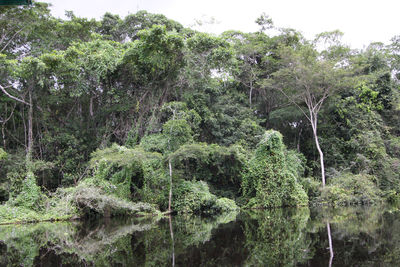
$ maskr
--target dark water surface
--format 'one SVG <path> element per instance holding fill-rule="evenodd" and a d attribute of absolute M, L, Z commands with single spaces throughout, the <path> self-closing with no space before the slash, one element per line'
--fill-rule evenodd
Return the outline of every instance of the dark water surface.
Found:
<path fill-rule="evenodd" d="M 374 207 L 353 207 L 336 209 L 280 209 L 259 212 L 226 214 L 218 217 L 208 218 L 176 216 L 159 220 L 118 219 L 89 221 L 0 226 L 0 266 L 181 266 L 329 266 L 331 260 L 332 266 L 400 266 L 400 211 L 394 208 Z M 328 230 L 330 228 L 332 245 L 329 245 Z"/>

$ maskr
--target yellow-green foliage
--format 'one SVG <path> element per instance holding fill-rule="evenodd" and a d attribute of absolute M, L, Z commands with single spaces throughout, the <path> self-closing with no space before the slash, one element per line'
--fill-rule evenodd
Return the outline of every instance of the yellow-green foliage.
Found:
<path fill-rule="evenodd" d="M 163 188 L 166 186 L 167 182 L 163 166 L 162 155 L 155 152 L 147 152 L 140 148 L 131 149 L 115 144 L 107 149 L 98 150 L 92 154 L 91 165 L 94 170 L 94 179 L 88 180 L 93 184 L 100 187 L 106 192 L 128 200 L 139 200 L 164 206 L 166 202 Z"/>
<path fill-rule="evenodd" d="M 163 134 L 159 133 L 160 134 L 155 134 L 147 135 L 142 138 L 140 142 L 140 146 L 144 151 L 151 152 L 157 152 L 162 153 L 166 150 L 168 142 L 167 138 Z"/>
<path fill-rule="evenodd" d="M 112 193 L 117 189 L 111 182 L 94 178 L 88 178 L 79 183 L 77 186 L 68 188 L 60 188 L 54 193 L 47 197 L 41 192 L 39 187 L 31 181 L 33 179 L 27 179 L 22 192 L 15 198 L 13 198 L 4 205 L 0 206 L 0 224 L 8 223 L 29 222 L 33 222 L 51 220 L 62 220 L 92 215 L 100 215 L 108 217 L 119 216 L 154 214 L 158 214 L 157 210 L 154 206 L 147 203 L 139 202 L 133 202 L 119 197 Z"/>
<path fill-rule="evenodd" d="M 10 223 L 33 222 L 52 220 L 63 220 L 78 217 L 79 213 L 73 201 L 73 192 L 75 192 L 75 188 L 60 189 L 49 197 L 40 192 L 40 188 L 30 179 L 27 179 L 22 192 L 15 198 L 10 199 L 6 204 L 0 206 L 0 224 Z"/>
<path fill-rule="evenodd" d="M 2 163 L 3 160 L 7 158 L 7 154 L 1 147 L 0 150 L 0 202 L 8 199 L 9 194 L 8 185 L 8 181 L 3 178 L 6 178 L 6 171 L 4 174 L 4 170 L 2 171 L 4 165 Z"/>
<path fill-rule="evenodd" d="M 308 205 L 308 198 L 300 183 L 296 180 L 297 173 L 294 173 L 288 168 L 285 154 L 286 149 L 282 141 L 282 135 L 276 131 L 270 130 L 265 133 L 255 152 L 255 154 L 249 163 L 247 171 L 244 173 L 242 187 L 244 196 L 250 199 L 248 205 L 251 208 L 263 208 L 289 206 Z"/>
<path fill-rule="evenodd" d="M 100 189 L 96 187 L 92 187 L 78 186 L 74 192 L 73 199 L 76 204 L 83 212 L 87 214 L 91 212 L 102 215 L 106 217 L 114 216 L 131 215 L 136 214 L 140 212 L 157 213 L 154 207 L 147 203 L 133 203 L 129 201 L 118 198 L 112 195 L 107 195 Z"/>
<path fill-rule="evenodd" d="M 0 224 L 9 223 L 30 222 L 38 221 L 43 220 L 43 214 L 37 212 L 31 209 L 28 209 L 24 207 L 19 207 L 8 205 L 1 205 L 0 208 Z"/>
<path fill-rule="evenodd" d="M 193 133 L 191 128 L 187 121 L 183 119 L 172 119 L 163 124 L 163 133 L 168 141 L 167 142 L 167 151 L 170 152 L 176 151 L 180 146 L 184 144 L 192 141 L 193 137 Z"/>
<path fill-rule="evenodd" d="M 355 175 L 350 173 L 347 173 L 333 179 L 325 188 L 322 188 L 321 195 L 317 201 L 324 204 L 328 204 L 336 206 L 341 206 L 363 204 L 376 204 L 382 202 L 382 193 L 378 186 L 374 183 L 375 177 L 365 174 L 359 174 Z"/>
<path fill-rule="evenodd" d="M 209 214 L 215 214 L 228 211 L 233 211 L 238 209 L 234 201 L 226 198 L 221 198 L 219 199 L 214 195 L 209 192 L 209 188 L 206 182 L 202 181 L 193 182 L 187 181 L 182 181 L 177 187 L 174 191 L 173 210 L 179 213 Z"/>
<path fill-rule="evenodd" d="M 11 198 L 8 202 L 9 205 L 14 206 L 22 207 L 33 210 L 38 211 L 42 210 L 44 206 L 44 202 L 46 197 L 41 191 L 40 187 L 36 185 L 35 178 L 34 174 L 32 172 L 28 172 L 24 181 L 22 188 L 22 190 L 15 198 Z"/>
<path fill-rule="evenodd" d="M 7 157 L 7 153 L 1 148 L 0 149 L 0 161 L 6 158 Z"/>
<path fill-rule="evenodd" d="M 385 192 L 384 195 L 385 200 L 390 204 L 395 205 L 393 206 L 398 206 L 400 203 L 400 193 L 395 190 L 389 190 Z"/>
<path fill-rule="evenodd" d="M 218 210 L 222 212 L 228 212 L 238 210 L 238 208 L 236 204 L 233 200 L 226 198 L 218 198 L 216 201 L 215 205 L 214 205 L 216 210 Z"/>
<path fill-rule="evenodd" d="M 191 109 L 189 110 L 186 103 L 182 102 L 173 101 L 164 104 L 161 109 L 161 119 L 164 121 L 181 119 L 186 121 L 190 126 L 193 131 L 199 130 L 198 129 L 198 127 L 201 121 L 201 117 L 200 116 L 195 110 Z"/>

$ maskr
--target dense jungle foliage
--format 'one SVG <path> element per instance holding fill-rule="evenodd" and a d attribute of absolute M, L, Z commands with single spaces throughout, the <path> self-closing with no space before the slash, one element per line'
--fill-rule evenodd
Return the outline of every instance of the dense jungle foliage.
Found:
<path fill-rule="evenodd" d="M 373 43 L 360 50 L 350 48 L 340 41 L 342 33 L 338 31 L 321 33 L 313 40 L 307 40 L 297 30 L 277 27 L 263 14 L 257 21 L 261 31 L 250 33 L 229 30 L 217 36 L 188 28 L 162 15 L 141 11 L 124 17 L 107 13 L 99 20 L 76 17 L 72 12 L 66 12 L 67 20 L 52 17 L 46 3 L 34 2 L 32 6 L 18 7 L 0 7 L 0 142 L 0 210 L 0 222 L 68 218 L 93 214 L 110 215 L 167 212 L 213 214 L 235 210 L 239 207 L 262 208 L 316 204 L 345 205 L 400 201 L 400 36 L 395 36 L 390 44 Z"/>

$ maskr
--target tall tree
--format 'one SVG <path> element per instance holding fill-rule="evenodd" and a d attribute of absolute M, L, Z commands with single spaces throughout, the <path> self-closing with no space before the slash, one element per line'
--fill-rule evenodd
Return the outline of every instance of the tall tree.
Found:
<path fill-rule="evenodd" d="M 48 8 L 49 4 L 45 3 L 40 3 L 34 2 L 33 6 L 4 6 L 0 7 L 0 53 L 8 54 L 13 57 L 30 54 L 41 42 L 46 34 L 45 31 L 48 24 L 51 19 L 50 12 Z"/>
<path fill-rule="evenodd" d="M 326 99 L 343 86 L 345 71 L 346 68 L 339 65 L 342 59 L 336 57 L 332 57 L 332 53 L 328 53 L 325 49 L 326 54 L 317 51 L 313 45 L 306 44 L 301 47 L 296 49 L 286 47 L 282 49 L 281 54 L 283 67 L 273 74 L 273 78 L 267 81 L 266 85 L 271 86 L 281 92 L 296 106 L 300 109 L 311 125 L 314 141 L 320 157 L 320 162 L 322 185 L 325 186 L 326 181 L 325 177 L 324 154 L 319 142 L 318 133 L 318 115 Z"/>
<path fill-rule="evenodd" d="M 162 105 L 173 97 L 173 89 L 176 87 L 178 74 L 185 64 L 183 53 L 184 44 L 182 36 L 174 32 L 168 32 L 166 26 L 154 25 L 153 27 L 138 32 L 138 39 L 130 43 L 124 55 L 118 78 L 123 86 L 123 90 L 129 90 L 133 96 L 136 103 L 134 120 L 140 137 L 147 131 L 159 130 L 159 125 L 154 126 L 158 112 Z M 148 116 L 149 122 L 142 117 Z"/>

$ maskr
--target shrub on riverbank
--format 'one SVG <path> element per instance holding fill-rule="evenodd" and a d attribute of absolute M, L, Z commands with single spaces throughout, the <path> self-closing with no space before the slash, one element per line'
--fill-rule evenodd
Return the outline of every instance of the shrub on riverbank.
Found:
<path fill-rule="evenodd" d="M 95 151 L 92 155 L 90 163 L 93 170 L 93 177 L 86 179 L 85 183 L 89 183 L 93 185 L 101 188 L 106 192 L 120 198 L 131 201 L 140 201 L 158 205 L 160 209 L 165 209 L 168 202 L 167 190 L 168 182 L 167 173 L 163 164 L 163 159 L 161 154 L 157 152 L 150 152 L 144 151 L 141 147 L 129 148 L 115 144 L 110 147 L 100 150 Z"/>
<path fill-rule="evenodd" d="M 43 209 L 44 204 L 46 200 L 46 196 L 42 193 L 40 188 L 37 184 L 36 186 L 35 177 L 32 172 L 28 172 L 24 181 L 22 185 L 22 190 L 15 198 L 11 198 L 8 202 L 9 205 L 14 206 L 30 209 L 35 211 L 39 211 Z"/>
<path fill-rule="evenodd" d="M 364 174 L 359 174 L 355 175 L 350 173 L 346 173 L 332 179 L 332 180 L 328 185 L 321 189 L 321 194 L 316 200 L 317 203 L 322 204 L 326 204 L 336 206 L 343 206 L 365 204 L 375 204 L 383 202 L 382 196 L 382 192 L 374 182 L 375 177 L 370 175 Z"/>
<path fill-rule="evenodd" d="M 155 207 L 147 203 L 140 202 L 136 203 L 116 196 L 108 193 L 103 189 L 104 187 L 94 185 L 92 179 L 88 179 L 82 182 L 75 187 L 65 188 L 60 188 L 55 192 L 46 197 L 35 184 L 29 183 L 32 179 L 27 179 L 26 185 L 21 193 L 15 198 L 11 199 L 4 205 L 0 206 L 0 224 L 45 221 L 64 220 L 89 216 L 96 216 L 98 215 L 106 217 L 122 216 L 141 215 L 156 215 L 160 213 Z"/>
<path fill-rule="evenodd" d="M 135 203 L 122 199 L 116 197 L 112 195 L 108 195 L 103 192 L 100 188 L 94 187 L 86 187 L 80 186 L 75 191 L 73 195 L 73 200 L 77 207 L 80 213 L 85 215 L 96 214 L 106 217 L 122 216 L 124 215 L 128 216 L 133 215 L 144 212 L 156 214 L 156 209 L 151 205 L 147 203 Z"/>
<path fill-rule="evenodd" d="M 174 193 L 173 206 L 173 210 L 179 213 L 199 214 L 203 214 L 212 215 L 229 211 L 233 211 L 238 209 L 238 208 L 234 201 L 226 198 L 219 198 L 210 192 L 207 183 L 203 181 L 192 182 L 190 181 L 182 181 L 176 188 Z"/>
<path fill-rule="evenodd" d="M 288 168 L 286 154 L 285 156 L 286 149 L 282 141 L 282 135 L 276 131 L 270 130 L 265 133 L 255 152 L 255 154 L 248 164 L 248 168 L 243 177 L 242 187 L 244 196 L 249 199 L 247 207 L 252 208 L 265 208 L 289 206 L 299 206 L 308 204 L 308 198 L 304 190 L 301 185 L 297 180 L 298 173 L 292 168 Z M 295 155 L 289 155 L 292 157 Z"/>
<path fill-rule="evenodd" d="M 233 198 L 240 195 L 240 188 L 242 177 L 242 173 L 247 163 L 246 152 L 242 146 L 238 145 L 232 145 L 228 147 L 220 146 L 215 144 L 197 143 L 183 145 L 170 156 L 173 166 L 175 175 L 181 179 L 188 180 L 206 181 L 210 186 L 213 193 L 219 196 Z"/>

